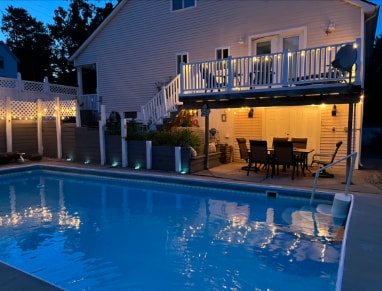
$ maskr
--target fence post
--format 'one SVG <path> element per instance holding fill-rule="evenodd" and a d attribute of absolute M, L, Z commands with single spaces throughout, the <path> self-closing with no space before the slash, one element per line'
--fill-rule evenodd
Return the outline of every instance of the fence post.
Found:
<path fill-rule="evenodd" d="M 180 173 L 181 169 L 181 147 L 175 147 L 175 172 Z"/>
<path fill-rule="evenodd" d="M 12 152 L 12 119 L 11 104 L 11 100 L 9 96 L 7 96 L 5 101 L 6 117 L 6 132 L 7 152 Z"/>
<path fill-rule="evenodd" d="M 152 141 L 146 141 L 146 169 L 150 170 L 152 167 Z"/>
<path fill-rule="evenodd" d="M 101 118 L 99 121 L 99 130 L 100 148 L 100 155 L 101 165 L 105 165 L 106 161 L 105 148 L 105 136 L 104 132 L 105 130 L 106 120 L 105 105 L 101 105 Z"/>
<path fill-rule="evenodd" d="M 121 138 L 122 156 L 122 167 L 127 167 L 128 165 L 127 146 L 126 134 L 127 126 L 127 120 L 128 119 L 125 118 L 121 119 Z"/>
<path fill-rule="evenodd" d="M 37 131 L 38 149 L 38 154 L 43 155 L 43 146 L 42 129 L 42 120 L 43 104 L 42 99 L 37 99 Z"/>
<path fill-rule="evenodd" d="M 56 125 L 57 143 L 57 158 L 60 159 L 62 158 L 62 141 L 61 122 L 61 110 L 60 101 L 59 97 L 55 97 L 56 118 Z"/>

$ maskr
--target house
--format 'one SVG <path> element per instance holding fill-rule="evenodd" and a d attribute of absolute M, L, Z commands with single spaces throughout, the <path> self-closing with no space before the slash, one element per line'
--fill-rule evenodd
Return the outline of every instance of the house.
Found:
<path fill-rule="evenodd" d="M 216 142 L 234 146 L 234 160 L 241 159 L 235 138 L 264 139 L 270 143 L 273 137 L 308 137 L 308 147 L 319 153 L 332 153 L 338 140 L 344 140 L 344 145 L 336 156 L 343 157 L 352 152 L 361 150 L 364 74 L 369 54 L 373 44 L 379 10 L 379 6 L 368 1 L 356 0 L 309 1 L 236 1 L 170 0 L 156 1 L 122 0 L 110 15 L 70 58 L 77 70 L 81 104 L 88 104 L 83 110 L 99 111 L 99 104 L 104 105 L 107 114 L 114 111 L 119 112 L 121 116 L 141 121 L 146 124 L 156 124 L 172 111 L 180 107 L 188 110 L 194 127 L 216 128 L 217 132 L 212 138 Z M 88 84 L 96 84 L 90 90 Z"/>
<path fill-rule="evenodd" d="M 1 40 L 0 43 L 0 77 L 11 78 L 17 78 L 18 66 L 19 61 L 18 59 Z"/>

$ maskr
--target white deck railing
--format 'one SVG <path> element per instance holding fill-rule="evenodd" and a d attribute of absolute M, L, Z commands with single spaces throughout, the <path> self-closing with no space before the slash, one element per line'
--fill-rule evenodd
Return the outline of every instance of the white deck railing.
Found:
<path fill-rule="evenodd" d="M 179 101 L 180 81 L 180 76 L 178 75 L 168 84 L 162 87 L 160 91 L 150 100 L 145 105 L 141 106 L 141 110 L 143 115 L 143 122 L 145 125 L 150 124 L 162 124 L 163 118 L 170 116 L 170 111 L 177 111 L 177 106 L 183 103 Z"/>
<path fill-rule="evenodd" d="M 284 52 L 253 56 L 236 57 L 232 57 L 222 60 L 215 60 L 187 63 L 181 64 L 181 94 L 196 94 L 216 92 L 229 92 L 233 93 L 239 91 L 263 89 L 282 87 L 290 87 L 306 85 L 323 84 L 327 85 L 344 83 L 360 84 L 360 75 L 356 68 L 360 66 L 360 54 L 358 53 L 356 61 L 351 72 L 345 72 L 335 68 L 332 64 L 339 49 L 346 45 L 352 45 L 354 49 L 358 52 L 360 45 L 360 39 L 354 42 L 338 44 L 292 51 L 286 50 Z"/>

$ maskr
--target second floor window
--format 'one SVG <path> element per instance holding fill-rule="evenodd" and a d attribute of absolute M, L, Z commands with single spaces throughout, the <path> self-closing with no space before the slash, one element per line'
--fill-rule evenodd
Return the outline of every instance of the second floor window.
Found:
<path fill-rule="evenodd" d="M 216 50 L 216 58 L 217 60 L 222 59 L 227 59 L 229 55 L 229 49 L 227 48 L 219 48 L 217 49 Z"/>
<path fill-rule="evenodd" d="M 172 9 L 173 11 L 188 8 L 197 6 L 196 5 L 196 0 L 172 0 Z"/>
<path fill-rule="evenodd" d="M 175 73 L 179 74 L 180 72 L 180 66 L 182 62 L 184 63 L 188 63 L 188 55 L 187 53 L 183 53 L 181 54 L 177 54 L 177 72 Z"/>

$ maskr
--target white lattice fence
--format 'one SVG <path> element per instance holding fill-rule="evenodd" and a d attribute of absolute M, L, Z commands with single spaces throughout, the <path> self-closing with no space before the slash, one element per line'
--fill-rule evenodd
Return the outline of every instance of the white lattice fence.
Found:
<path fill-rule="evenodd" d="M 12 119 L 26 119 L 24 120 L 31 119 L 36 119 L 37 117 L 37 106 L 36 102 L 16 101 L 11 101 L 11 113 Z"/>
<path fill-rule="evenodd" d="M 5 102 L 5 100 L 1 99 L 0 100 L 0 119 L 4 119 L 6 115 Z"/>
<path fill-rule="evenodd" d="M 62 100 L 61 102 L 60 100 L 61 113 L 61 117 L 72 117 L 76 116 L 76 100 Z"/>

